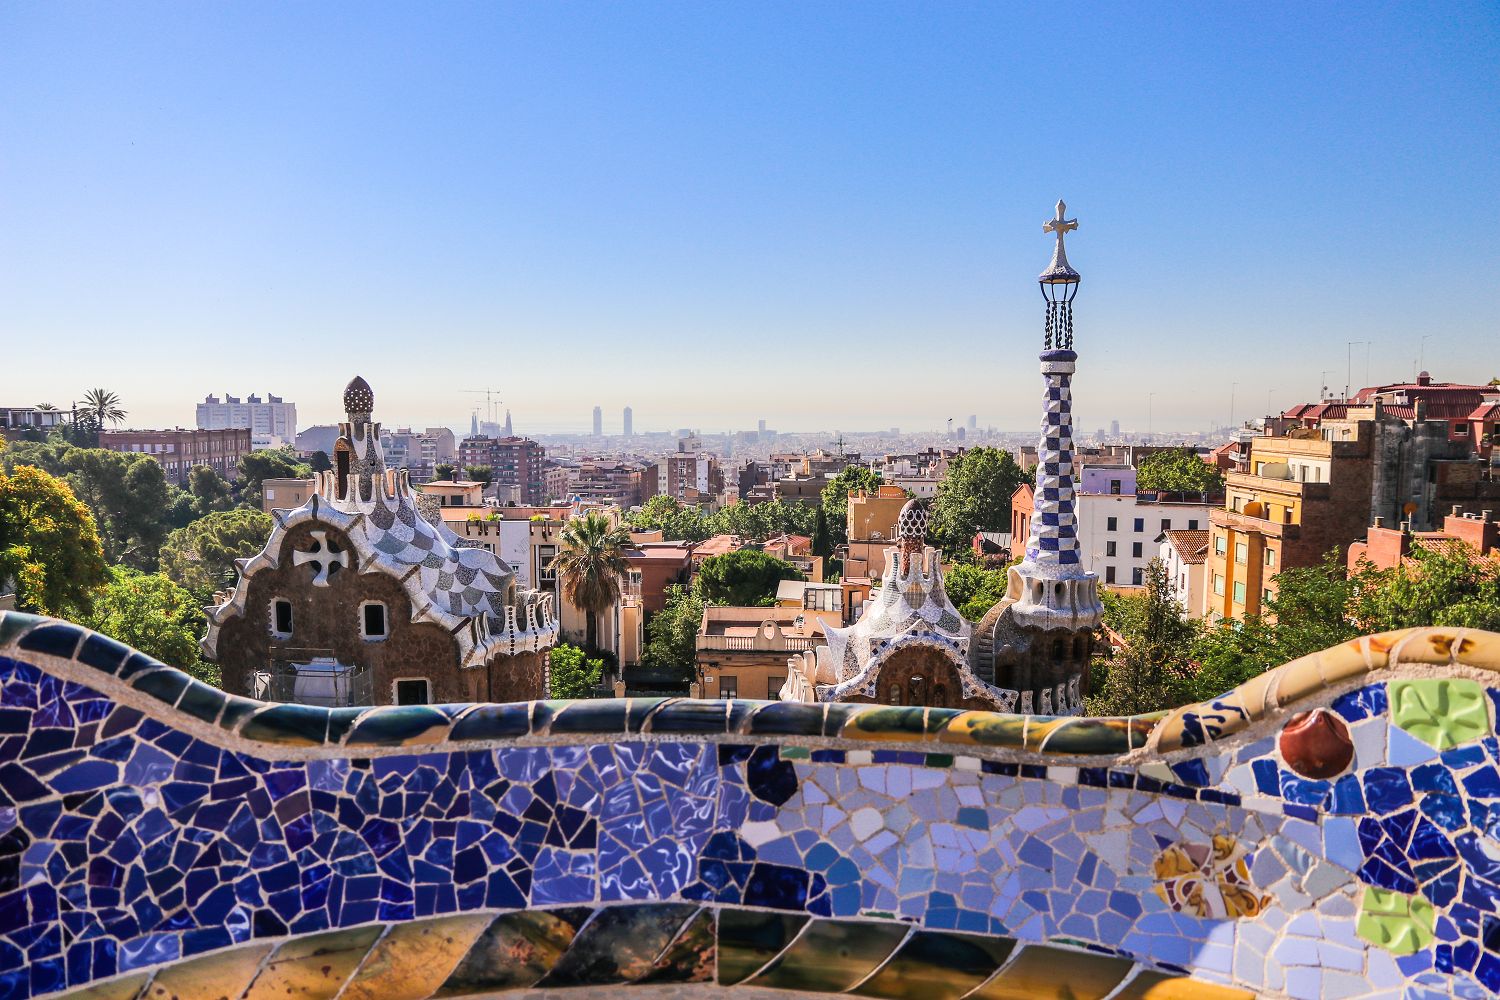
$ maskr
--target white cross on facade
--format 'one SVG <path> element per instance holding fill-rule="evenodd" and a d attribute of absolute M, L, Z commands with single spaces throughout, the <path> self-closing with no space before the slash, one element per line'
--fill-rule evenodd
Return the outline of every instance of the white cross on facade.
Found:
<path fill-rule="evenodd" d="M 297 566 L 311 563 L 317 568 L 313 580 L 314 586 L 328 587 L 328 576 L 334 566 L 345 567 L 349 566 L 348 553 L 342 550 L 334 551 L 326 541 L 326 531 L 311 531 L 311 536 L 315 542 L 315 548 L 309 551 L 295 551 L 293 555 L 293 564 Z"/>

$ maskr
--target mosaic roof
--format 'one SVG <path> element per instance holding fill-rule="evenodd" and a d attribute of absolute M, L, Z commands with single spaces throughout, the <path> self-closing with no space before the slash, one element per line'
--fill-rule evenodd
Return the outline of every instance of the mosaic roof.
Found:
<path fill-rule="evenodd" d="M 250 581 L 257 572 L 279 565 L 287 532 L 300 525 L 327 526 L 348 540 L 352 552 L 315 560 L 328 541 L 314 530 L 315 552 L 291 554 L 296 562 L 315 562 L 314 586 L 328 579 L 323 562 L 349 562 L 355 572 L 379 571 L 398 580 L 410 596 L 416 619 L 436 622 L 457 636 L 464 665 L 483 661 L 496 651 L 511 653 L 543 649 L 555 643 L 558 625 L 550 594 L 516 589 L 512 567 L 492 551 L 463 543 L 434 510 L 423 510 L 419 503 L 428 499 L 412 490 L 405 470 L 386 469 L 379 440 L 379 424 L 368 421 L 368 410 L 361 424 L 342 424 L 340 444 L 350 449 L 354 457 L 343 489 L 334 470 L 317 475 L 313 495 L 298 509 L 272 511 L 275 525 L 261 553 L 241 563 L 236 587 L 227 602 L 209 612 L 209 629 L 202 648 L 211 659 L 215 654 L 220 626 L 230 618 L 244 613 Z M 345 391 L 346 404 L 374 404 L 368 385 L 357 376 Z"/>

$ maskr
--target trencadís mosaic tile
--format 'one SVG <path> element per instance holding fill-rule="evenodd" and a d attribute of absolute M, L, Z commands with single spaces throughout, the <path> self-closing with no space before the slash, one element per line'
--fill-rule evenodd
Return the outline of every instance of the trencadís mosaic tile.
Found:
<path fill-rule="evenodd" d="M 1152 719 L 1074 720 L 854 706 L 646 700 L 328 711 L 227 698 L 114 643 L 66 625 L 10 614 L 0 617 L 0 996 L 197 997 L 424 997 L 627 984 L 660 991 L 747 986 L 868 996 L 1487 996 L 1500 989 L 1500 751 L 1494 732 L 1499 636 L 1429 632 L 1374 637 L 1285 667 L 1217 700 Z"/>

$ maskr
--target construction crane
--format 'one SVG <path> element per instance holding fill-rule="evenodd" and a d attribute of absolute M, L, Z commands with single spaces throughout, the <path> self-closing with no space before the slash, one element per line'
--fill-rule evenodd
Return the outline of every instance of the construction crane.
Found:
<path fill-rule="evenodd" d="M 496 405 L 504 402 L 498 396 L 499 390 L 488 388 L 474 389 L 458 390 L 461 392 L 484 395 L 486 399 L 486 406 L 487 420 L 492 423 L 496 422 Z"/>

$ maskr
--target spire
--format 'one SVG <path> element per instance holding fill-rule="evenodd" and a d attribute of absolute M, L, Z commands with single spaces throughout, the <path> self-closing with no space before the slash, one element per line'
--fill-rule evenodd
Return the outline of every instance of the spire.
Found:
<path fill-rule="evenodd" d="M 1046 388 L 1039 446 L 1033 513 L 1023 562 L 1011 572 L 1010 588 L 1016 599 L 1014 614 L 1024 624 L 1044 628 L 1092 628 L 1102 610 L 1097 594 L 1097 576 L 1083 570 L 1077 534 L 1074 445 L 1072 436 L 1071 379 L 1078 358 L 1072 349 L 1072 301 L 1081 278 L 1067 262 L 1063 235 L 1078 228 L 1077 220 L 1065 218 L 1066 204 L 1057 202 L 1055 218 L 1043 224 L 1044 231 L 1056 234 L 1056 244 L 1051 264 L 1038 278 L 1047 305 L 1044 350 L 1040 358 Z"/>
<path fill-rule="evenodd" d="M 343 397 L 344 407 L 351 424 L 357 424 L 369 422 L 373 409 L 373 392 L 367 381 L 357 375 L 346 386 Z"/>

